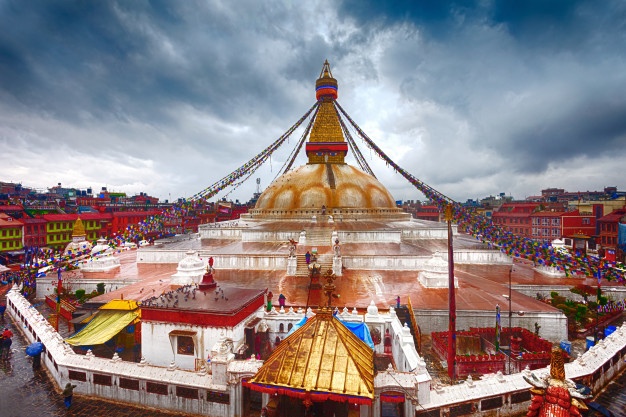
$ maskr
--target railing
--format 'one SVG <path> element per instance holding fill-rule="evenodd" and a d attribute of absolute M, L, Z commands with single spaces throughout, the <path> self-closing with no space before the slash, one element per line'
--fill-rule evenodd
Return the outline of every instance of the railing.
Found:
<path fill-rule="evenodd" d="M 409 296 L 407 304 L 409 311 L 409 317 L 411 324 L 413 330 L 414 340 L 418 353 L 422 354 L 421 353 L 421 333 L 419 327 L 416 322 L 413 309 L 410 298 Z"/>

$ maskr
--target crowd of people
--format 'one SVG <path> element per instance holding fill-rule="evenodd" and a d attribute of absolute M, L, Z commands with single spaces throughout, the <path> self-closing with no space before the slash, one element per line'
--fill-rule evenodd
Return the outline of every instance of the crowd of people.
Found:
<path fill-rule="evenodd" d="M 33 271 L 26 269 L 21 269 L 23 270 L 13 271 L 13 270 L 4 272 L 0 274 L 0 285 L 5 286 L 12 286 L 16 283 L 18 286 L 22 285 L 22 295 L 27 298 L 28 298 L 36 293 L 36 275 Z"/>

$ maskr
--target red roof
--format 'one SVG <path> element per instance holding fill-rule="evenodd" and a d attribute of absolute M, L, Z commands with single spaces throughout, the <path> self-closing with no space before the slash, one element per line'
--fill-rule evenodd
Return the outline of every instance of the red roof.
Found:
<path fill-rule="evenodd" d="M 622 217 L 626 216 L 626 210 L 624 209 L 620 209 L 613 211 L 613 212 L 602 217 L 597 220 L 599 222 L 615 223 L 620 221 Z"/>
<path fill-rule="evenodd" d="M 571 215 L 569 216 L 575 215 L 579 215 L 578 212 L 571 212 L 571 213 L 560 211 L 553 211 L 555 212 L 549 211 L 542 211 L 540 212 L 532 213 L 531 216 L 536 217 L 561 217 L 565 215 Z"/>
<path fill-rule="evenodd" d="M 159 214 L 161 214 L 161 211 L 157 210 L 152 210 L 148 211 L 136 211 L 120 212 L 116 212 L 112 213 L 113 218 L 114 217 L 144 217 L 151 216 Z"/>
<path fill-rule="evenodd" d="M 112 219 L 112 214 L 110 213 L 83 213 L 78 216 L 83 220 L 108 220 Z"/>
<path fill-rule="evenodd" d="M 44 224 L 48 222 L 42 218 L 23 218 L 19 220 L 25 224 Z"/>
<path fill-rule="evenodd" d="M 46 221 L 76 221 L 79 215 L 75 214 L 44 214 L 43 217 Z"/>
<path fill-rule="evenodd" d="M 0 213 L 0 227 L 20 227 L 24 224 L 18 220 L 14 218 L 3 213 Z"/>

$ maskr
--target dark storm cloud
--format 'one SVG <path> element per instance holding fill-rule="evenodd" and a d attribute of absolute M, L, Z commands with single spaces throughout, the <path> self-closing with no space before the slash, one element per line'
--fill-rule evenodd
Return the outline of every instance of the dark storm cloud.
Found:
<path fill-rule="evenodd" d="M 430 159 L 421 159 L 416 153 L 403 156 L 407 164 L 421 167 L 424 176 L 436 181 L 461 181 L 465 178 L 485 179 L 498 172 L 512 176 L 546 173 L 552 165 L 566 164 L 576 158 L 602 157 L 608 154 L 623 159 L 626 133 L 626 101 L 619 92 L 626 88 L 624 75 L 626 34 L 626 7 L 623 2 L 559 1 L 521 1 L 377 2 L 350 1 L 342 2 L 341 11 L 354 17 L 364 31 L 378 32 L 392 25 L 403 28 L 402 34 L 384 50 L 381 62 L 387 77 L 396 80 L 396 88 L 403 98 L 419 107 L 433 106 L 444 112 L 449 113 L 447 125 L 467 125 L 466 136 L 460 139 L 457 130 L 441 128 L 431 119 L 423 120 L 422 148 Z M 407 115 L 389 119 L 397 124 L 386 126 L 387 133 L 396 130 L 408 138 L 415 137 L 415 125 L 402 120 Z M 453 150 L 464 149 L 468 141 L 467 158 L 480 160 L 479 151 L 491 157 L 480 166 L 455 158 Z M 452 164 L 442 169 L 429 165 L 445 143 L 449 150 L 440 157 Z M 466 168 L 461 176 L 454 165 Z"/>
<path fill-rule="evenodd" d="M 78 119 L 80 113 L 86 109 L 97 119 L 135 117 L 155 123 L 173 122 L 167 110 L 167 104 L 182 103 L 200 108 L 227 119 L 241 117 L 232 110 L 234 106 L 254 107 L 256 97 L 273 98 L 278 107 L 290 100 L 267 64 L 262 62 L 253 40 L 254 32 L 265 24 L 263 13 L 259 13 L 256 20 L 243 21 L 231 10 L 223 10 L 218 5 L 200 2 L 43 2 L 38 4 L 17 2 L 5 3 L 0 19 L 1 26 L 15 28 L 0 35 L 0 47 L 7 90 L 19 100 L 66 119 Z"/>
<path fill-rule="evenodd" d="M 522 196 L 548 186 L 569 187 L 565 184 L 543 183 L 553 178 L 551 169 L 583 159 L 586 167 L 600 173 L 606 165 L 605 155 L 624 160 L 625 102 L 620 93 L 626 89 L 626 5 L 620 1 L 361 1 L 259 2 L 255 0 L 229 1 L 6 1 L 0 3 L 0 145 L 13 145 L 17 156 L 9 169 L 0 167 L 0 180 L 35 178 L 31 163 L 47 178 L 63 175 L 97 187 L 98 181 L 174 197 L 191 195 L 233 171 L 284 133 L 314 102 L 314 84 L 324 60 L 329 59 L 334 76 L 339 80 L 339 102 L 386 153 L 422 180 L 458 199 L 517 189 Z M 416 190 L 392 173 L 379 172 L 387 168 L 366 149 L 361 149 L 389 188 L 401 198 L 415 198 Z M 262 184 L 266 186 L 289 155 L 276 152 L 264 169 Z M 250 197 L 251 188 L 237 198 Z"/>
<path fill-rule="evenodd" d="M 620 93 L 615 92 L 599 97 L 590 97 L 559 117 L 530 121 L 523 131 L 511 134 L 511 141 L 501 144 L 502 152 L 515 154 L 514 164 L 517 170 L 522 173 L 540 172 L 546 170 L 549 164 L 561 164 L 578 155 L 595 156 L 610 156 L 615 153 L 617 157 L 624 156 L 614 152 L 626 149 L 626 99 Z"/>

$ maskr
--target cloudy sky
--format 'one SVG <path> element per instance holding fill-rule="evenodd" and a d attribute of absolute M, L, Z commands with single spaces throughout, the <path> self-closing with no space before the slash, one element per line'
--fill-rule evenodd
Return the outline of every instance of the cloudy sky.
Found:
<path fill-rule="evenodd" d="M 504 193 L 520 198 L 538 194 L 542 188 L 559 187 L 571 191 L 596 190 L 610 185 L 626 191 L 626 3 L 620 0 L 402 1 L 391 2 L 356 0 L 332 1 L 98 1 L 0 0 L 0 180 L 45 189 L 59 182 L 68 187 L 120 190 L 132 195 L 143 191 L 163 199 L 192 196 L 230 173 L 271 144 L 306 112 L 315 101 L 314 83 L 326 58 L 339 85 L 339 103 L 391 159 L 430 186 L 459 201 Z M 280 171 L 302 132 L 298 132 L 247 182 L 227 196 L 247 201 L 256 188 L 255 177 L 266 187 Z M 358 141 L 362 152 L 375 173 L 398 200 L 425 198 Z"/>

